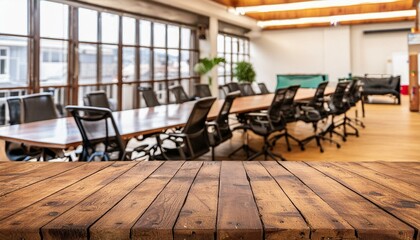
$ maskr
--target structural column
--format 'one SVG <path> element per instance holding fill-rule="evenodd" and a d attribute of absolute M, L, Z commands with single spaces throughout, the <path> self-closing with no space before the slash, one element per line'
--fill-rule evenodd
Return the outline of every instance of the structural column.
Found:
<path fill-rule="evenodd" d="M 210 58 L 218 57 L 217 56 L 217 46 L 218 26 L 218 19 L 215 17 L 210 17 L 209 26 L 209 32 L 208 37 L 210 49 L 209 50 Z M 216 67 L 209 73 L 212 79 L 212 83 L 210 86 L 212 93 L 213 96 L 218 97 L 218 88 L 217 67 Z"/>

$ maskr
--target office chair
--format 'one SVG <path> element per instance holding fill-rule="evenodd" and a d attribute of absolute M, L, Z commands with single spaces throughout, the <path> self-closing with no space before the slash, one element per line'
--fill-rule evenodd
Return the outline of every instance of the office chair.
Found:
<path fill-rule="evenodd" d="M 113 117 L 111 110 L 107 108 L 71 106 L 67 106 L 66 108 L 73 116 L 82 137 L 82 144 L 83 148 L 78 161 L 93 161 L 97 158 L 106 161 L 112 160 L 111 154 L 118 151 L 118 156 L 116 160 L 132 160 L 132 152 L 144 152 L 145 156 L 147 153 L 146 149 L 149 145 L 141 145 L 135 148 L 131 151 L 127 151 L 125 142 L 120 135 L 118 127 Z M 99 149 L 98 144 L 103 142 L 104 146 L 103 149 Z"/>
<path fill-rule="evenodd" d="M 219 145 L 232 137 L 232 132 L 229 125 L 229 118 L 230 110 L 233 104 L 234 99 L 239 96 L 240 96 L 240 92 L 232 92 L 227 95 L 218 115 L 215 121 L 207 123 L 207 125 L 212 127 L 215 129 L 209 133 L 209 139 L 212 152 L 212 160 L 216 159 L 215 158 L 215 150 L 214 152 L 215 147 Z"/>
<path fill-rule="evenodd" d="M 328 113 L 324 106 L 324 96 L 325 90 L 329 82 L 321 82 L 318 86 L 315 93 L 314 97 L 310 101 L 306 102 L 299 102 L 299 108 L 298 119 L 307 123 L 313 124 L 314 134 L 300 141 L 305 145 L 315 139 L 318 147 L 320 148 L 320 153 L 325 152 L 322 145 L 321 140 L 327 140 L 331 142 L 336 144 L 337 148 L 341 148 L 341 145 L 333 139 L 325 137 L 322 133 L 318 131 L 318 122 L 328 117 Z"/>
<path fill-rule="evenodd" d="M 271 150 L 272 148 L 272 144 L 269 137 L 273 134 L 278 132 L 282 132 L 287 130 L 286 126 L 287 122 L 282 113 L 281 109 L 285 101 L 288 90 L 287 88 L 277 89 L 274 97 L 272 103 L 267 112 L 255 113 L 246 114 L 249 118 L 249 129 L 254 133 L 264 138 L 264 144 L 262 150 L 249 157 L 248 160 L 252 160 L 264 154 L 264 160 L 266 160 L 268 156 L 274 160 L 285 160 L 281 155 L 273 153 Z"/>
<path fill-rule="evenodd" d="M 298 121 L 296 113 L 296 105 L 294 99 L 300 86 L 298 85 L 295 85 L 288 87 L 285 96 L 285 98 L 281 107 L 282 114 L 286 122 L 289 123 Z M 295 141 L 299 145 L 301 150 L 303 151 L 304 150 L 304 146 L 302 142 L 298 139 L 292 135 L 285 129 L 284 133 L 279 135 L 275 136 L 273 142 L 273 147 L 279 139 L 285 136 L 285 140 L 287 145 L 287 150 L 291 152 L 291 147 L 289 139 L 291 139 Z"/>
<path fill-rule="evenodd" d="M 188 101 L 195 100 L 190 98 L 189 98 L 184 89 L 181 85 L 175 85 L 177 86 L 173 86 L 169 87 L 169 91 L 174 95 L 175 99 L 175 103 L 180 104 Z"/>
<path fill-rule="evenodd" d="M 48 93 L 42 93 L 38 94 L 34 94 L 28 95 L 22 97 L 23 119 L 23 123 L 27 123 L 46 120 L 54 119 L 58 118 L 58 116 L 53 99 L 52 95 Z"/>
<path fill-rule="evenodd" d="M 265 83 L 258 83 L 258 87 L 259 87 L 261 95 L 262 94 L 270 94 L 270 92 L 266 86 Z"/>
<path fill-rule="evenodd" d="M 147 107 L 153 107 L 161 105 L 158 100 L 156 93 L 154 92 L 152 88 L 148 87 L 139 87 L 138 89 L 142 94 L 143 98 L 145 101 Z"/>
<path fill-rule="evenodd" d="M 195 89 L 195 97 L 197 98 L 212 97 L 212 96 L 209 85 L 207 84 L 196 84 L 194 85 Z"/>
<path fill-rule="evenodd" d="M 251 83 L 243 83 L 239 84 L 240 91 L 242 96 L 249 96 L 256 95 L 253 89 L 252 90 L 252 86 Z"/>
<path fill-rule="evenodd" d="M 210 151 L 210 146 L 206 122 L 207 116 L 216 98 L 211 98 L 202 98 L 195 103 L 189 118 L 186 124 L 182 130 L 174 133 L 171 133 L 156 135 L 157 142 L 160 153 L 152 156 L 153 159 L 162 160 L 192 160 Z M 175 144 L 175 148 L 164 147 L 165 140 Z"/>
<path fill-rule="evenodd" d="M 226 84 L 228 91 L 228 93 L 232 92 L 241 91 L 238 83 L 236 82 L 231 82 Z"/>
<path fill-rule="evenodd" d="M 105 92 L 103 91 L 95 91 L 93 92 L 87 93 L 85 97 L 86 97 L 86 101 L 87 105 L 86 106 L 96 107 L 105 108 L 111 109 L 108 98 Z"/>

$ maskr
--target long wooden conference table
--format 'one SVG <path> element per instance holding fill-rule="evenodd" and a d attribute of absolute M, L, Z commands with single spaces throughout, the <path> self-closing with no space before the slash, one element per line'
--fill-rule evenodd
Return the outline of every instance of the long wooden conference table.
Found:
<path fill-rule="evenodd" d="M 89 162 L 54 163 L 44 162 L 27 163 L 5 162 L 0 163 L 0 240 L 37 239 L 55 240 L 90 239 L 154 239 L 158 240 L 181 239 L 259 240 L 266 239 L 288 240 L 307 239 L 355 239 L 386 240 L 397 239 L 406 240 L 419 239 L 420 217 L 420 170 L 418 162 L 364 162 L 360 163 L 288 162 L 267 161 L 263 162 L 220 161 L 216 162 L 188 161 L 144 162 Z"/>
<path fill-rule="evenodd" d="M 0 140 L 14 142 L 22 143 L 33 146 L 49 148 L 67 149 L 81 144 L 82 139 L 78 129 L 72 117 L 56 119 L 2 127 L 0 129 Z M 159 132 L 166 129 L 185 125 L 188 119 L 195 102 L 192 101 L 181 104 L 173 104 L 165 105 L 149 108 L 144 108 L 114 112 L 114 117 L 119 128 L 120 133 L 123 138 L 131 138 L 139 135 Z M 269 107 L 272 101 L 274 94 L 267 94 L 265 95 L 259 95 L 236 98 L 231 109 L 231 113 L 242 113 L 266 109 Z M 299 89 L 295 99 L 298 100 L 303 100 L 312 98 L 316 89 Z M 214 119 L 218 114 L 222 106 L 224 100 L 219 100 L 214 103 L 209 114 L 209 119 Z M 326 88 L 326 94 L 330 94 L 335 90 L 332 88 Z M 105 134 L 98 130 L 96 138 L 100 138 Z"/>

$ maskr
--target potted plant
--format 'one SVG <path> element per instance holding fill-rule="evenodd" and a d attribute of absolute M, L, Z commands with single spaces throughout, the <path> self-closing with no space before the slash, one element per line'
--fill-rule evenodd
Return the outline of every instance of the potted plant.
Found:
<path fill-rule="evenodd" d="M 241 61 L 241 62 L 236 63 L 234 70 L 234 75 L 238 80 L 240 82 L 246 82 L 251 83 L 255 81 L 256 74 L 254 69 L 251 63 L 245 61 Z"/>
<path fill-rule="evenodd" d="M 217 57 L 213 58 L 206 58 L 200 59 L 198 63 L 194 66 L 194 71 L 200 75 L 200 76 L 205 75 L 207 74 L 209 85 L 212 85 L 212 77 L 209 75 L 208 74 L 214 67 L 221 63 L 226 63 L 225 59 L 220 57 Z"/>

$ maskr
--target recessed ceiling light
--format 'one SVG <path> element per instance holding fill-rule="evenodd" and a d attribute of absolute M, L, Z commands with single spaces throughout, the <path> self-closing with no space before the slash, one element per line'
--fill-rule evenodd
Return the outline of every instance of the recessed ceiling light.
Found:
<path fill-rule="evenodd" d="M 258 21 L 258 25 L 263 28 L 272 26 L 276 26 L 299 25 L 306 24 L 325 23 L 329 23 L 333 22 L 338 23 L 344 21 L 370 20 L 375 19 L 382 19 L 404 17 L 411 17 L 416 16 L 416 10 L 405 10 L 401 11 L 381 12 L 372 13 L 354 14 L 343 15 L 339 15 L 322 17 L 314 17 L 293 19 L 281 20 Z"/>
<path fill-rule="evenodd" d="M 343 7 L 348 6 L 364 4 L 386 3 L 398 1 L 396 0 L 317 0 L 315 1 L 311 1 L 299 2 L 280 4 L 268 5 L 264 5 L 244 7 L 239 7 L 235 8 L 236 12 L 243 15 L 247 13 L 258 12 L 269 12 L 284 11 L 299 10 L 315 8 Z"/>

